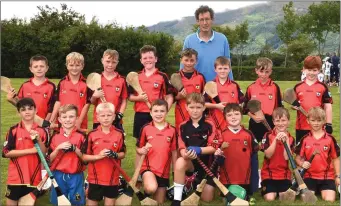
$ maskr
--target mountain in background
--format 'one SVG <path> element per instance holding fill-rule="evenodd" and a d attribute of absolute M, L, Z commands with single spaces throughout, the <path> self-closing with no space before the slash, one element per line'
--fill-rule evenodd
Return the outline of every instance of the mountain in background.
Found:
<path fill-rule="evenodd" d="M 227 25 L 233 28 L 245 20 L 249 22 L 250 42 L 246 48 L 247 54 L 255 53 L 259 53 L 260 50 L 266 43 L 271 45 L 276 51 L 283 44 L 277 35 L 276 28 L 277 24 L 282 20 L 284 15 L 282 9 L 283 6 L 290 2 L 269 2 L 249 6 L 233 10 L 228 10 L 215 14 L 215 19 L 214 23 L 217 25 Z M 161 22 L 147 28 L 151 31 L 161 31 L 172 35 L 176 40 L 183 41 L 186 36 L 192 32 L 192 28 L 196 21 L 194 16 L 187 16 L 189 17 L 184 17 L 180 20 Z M 336 51 L 339 44 L 339 34 L 329 34 L 324 52 Z M 294 2 L 294 6 L 297 14 L 306 14 L 309 6 L 314 2 Z"/>

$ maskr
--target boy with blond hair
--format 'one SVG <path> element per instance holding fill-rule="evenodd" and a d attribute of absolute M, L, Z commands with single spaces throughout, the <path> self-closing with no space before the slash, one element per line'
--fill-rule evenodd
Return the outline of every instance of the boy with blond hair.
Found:
<path fill-rule="evenodd" d="M 326 113 L 326 121 L 325 129 L 327 133 L 332 134 L 333 129 L 332 126 L 332 105 L 333 101 L 327 85 L 319 81 L 318 80 L 318 75 L 321 69 L 322 62 L 319 56 L 307 56 L 304 61 L 303 70 L 306 74 L 306 79 L 302 82 L 295 85 L 294 89 L 298 100 L 301 106 L 305 111 L 309 111 L 310 108 L 318 106 L 324 109 Z M 297 110 L 296 127 L 296 142 L 299 142 L 303 137 L 305 135 L 309 133 L 311 128 L 307 121 L 307 118 L 299 111 L 297 107 L 292 107 Z"/>
<path fill-rule="evenodd" d="M 15 105 L 18 100 L 25 97 L 29 97 L 33 99 L 37 108 L 37 115 L 42 118 L 48 121 L 50 119 L 51 113 L 53 109 L 54 104 L 54 100 L 55 84 L 50 81 L 46 77 L 46 73 L 49 69 L 47 57 L 40 55 L 36 55 L 31 57 L 30 61 L 30 65 L 29 69 L 34 76 L 22 84 L 17 94 L 13 88 L 7 95 L 7 99 L 11 104 Z"/>
<path fill-rule="evenodd" d="M 115 128 L 112 124 L 115 118 L 115 108 L 112 103 L 106 102 L 108 103 L 99 103 L 96 108 L 97 118 L 100 124 L 98 127 L 89 133 L 84 146 L 82 149 L 83 157 L 83 161 L 88 162 L 88 174 L 87 181 L 89 182 L 89 186 L 87 200 L 87 205 L 97 205 L 104 197 L 104 205 L 113 206 L 118 195 L 119 171 L 112 162 L 115 161 L 119 164 L 121 164 L 121 159 L 125 158 L 126 147 L 124 141 L 124 136 L 122 131 Z"/>
<path fill-rule="evenodd" d="M 88 88 L 86 84 L 86 80 L 81 73 L 84 67 L 84 59 L 83 55 L 77 52 L 70 52 L 66 57 L 66 66 L 69 73 L 63 78 L 62 78 L 58 84 L 55 94 L 56 101 L 52 113 L 50 122 L 57 120 L 58 112 L 60 107 L 66 104 L 72 104 L 76 105 L 79 112 L 76 124 L 76 127 L 80 129 L 87 130 L 87 114 L 89 109 L 90 103 L 90 99 L 92 95 L 92 91 Z"/>
<path fill-rule="evenodd" d="M 180 124 L 185 121 L 189 119 L 189 115 L 186 109 L 186 95 L 194 92 L 199 93 L 203 93 L 204 89 L 205 81 L 204 76 L 200 73 L 196 71 L 194 67 L 197 61 L 198 53 L 194 49 L 188 48 L 181 52 L 181 61 L 183 68 L 179 71 L 182 81 L 184 87 L 175 97 L 176 102 L 175 113 L 175 125 L 177 130 Z"/>
<path fill-rule="evenodd" d="M 275 126 L 273 130 L 265 134 L 262 140 L 261 145 L 261 149 L 264 153 L 264 158 L 263 165 L 261 171 L 262 180 L 261 185 L 262 186 L 261 193 L 266 201 L 271 201 L 275 200 L 277 196 L 281 196 L 290 188 L 291 184 L 291 172 L 288 163 L 288 155 L 286 152 L 283 142 L 286 142 L 293 152 L 295 145 L 295 141 L 294 139 L 287 130 L 290 123 L 290 115 L 287 109 L 281 107 L 277 107 L 273 112 L 273 122 Z"/>
<path fill-rule="evenodd" d="M 315 193 L 321 192 L 322 199 L 326 201 L 334 202 L 336 194 L 336 187 L 339 187 L 340 183 L 340 149 L 335 138 L 323 129 L 326 121 L 326 112 L 320 107 L 312 107 L 308 113 L 307 121 L 311 128 L 310 132 L 303 137 L 296 147 L 296 164 L 307 170 L 303 178 L 309 190 Z M 320 151 L 319 155 L 316 155 L 314 159 L 310 164 L 308 161 L 316 149 Z"/>
<path fill-rule="evenodd" d="M 96 111 L 97 105 L 101 103 L 101 97 L 105 97 L 105 100 L 112 103 L 115 107 L 116 115 L 115 119 L 113 123 L 118 129 L 123 129 L 122 125 L 122 121 L 123 115 L 127 105 L 127 99 L 128 95 L 126 82 L 124 77 L 120 76 L 116 71 L 119 60 L 119 53 L 115 50 L 107 49 L 103 54 L 101 61 L 103 66 L 103 71 L 101 75 L 101 90 L 95 90 L 91 98 L 91 103 L 95 104 L 94 108 L 93 123 L 93 129 L 97 128 L 100 124 L 97 118 L 97 113 Z"/>
<path fill-rule="evenodd" d="M 180 124 L 178 132 L 178 145 L 180 156 L 176 161 L 174 169 L 174 199 L 171 206 L 179 206 L 182 199 L 182 193 L 184 188 L 186 171 L 192 173 L 197 172 L 197 174 L 195 182 L 199 184 L 204 177 L 205 172 L 199 164 L 196 159 L 198 157 L 209 167 L 210 160 L 221 142 L 221 137 L 219 131 L 211 121 L 205 119 L 203 113 L 205 109 L 205 99 L 203 95 L 198 93 L 190 93 L 186 99 L 186 108 L 190 116 L 190 119 Z M 211 178 L 203 189 L 201 197 L 204 201 L 208 202 L 212 200 L 214 196 L 214 183 Z"/>
<path fill-rule="evenodd" d="M 78 107 L 72 104 L 65 104 L 58 109 L 59 115 L 58 119 L 62 126 L 59 131 L 54 134 L 51 138 L 48 152 L 51 162 L 55 159 L 58 153 L 62 150 L 65 152 L 59 163 L 53 173 L 55 179 L 64 195 L 69 198 L 72 205 L 85 205 L 84 177 L 83 171 L 85 170 L 85 165 L 82 159 L 82 155 L 81 148 L 83 147 L 86 140 L 86 134 L 77 129 L 76 124 L 78 117 Z M 53 205 L 57 205 L 57 195 L 56 191 L 53 187 L 50 193 L 50 200 Z"/>
<path fill-rule="evenodd" d="M 214 123 L 215 123 L 216 127 L 220 129 L 221 131 L 225 129 L 227 125 L 223 113 L 224 108 L 227 103 L 233 103 L 242 104 L 244 100 L 244 95 L 241 90 L 237 82 L 229 79 L 229 74 L 231 70 L 230 65 L 230 61 L 227 57 L 223 56 L 219 56 L 215 61 L 214 65 L 216 74 L 217 72 L 216 78 L 212 81 L 216 82 L 217 86 L 218 95 L 216 98 L 212 98 L 205 94 L 206 101 L 205 105 L 209 110 L 209 115 Z"/>

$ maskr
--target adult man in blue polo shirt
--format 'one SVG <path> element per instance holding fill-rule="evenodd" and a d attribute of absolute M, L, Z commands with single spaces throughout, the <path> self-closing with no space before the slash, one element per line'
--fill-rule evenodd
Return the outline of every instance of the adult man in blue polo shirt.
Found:
<path fill-rule="evenodd" d="M 212 30 L 212 26 L 214 18 L 214 12 L 211 7 L 205 6 L 200 6 L 195 12 L 195 17 L 199 28 L 197 32 L 187 36 L 184 42 L 183 49 L 190 48 L 195 49 L 198 53 L 198 60 L 196 66 L 195 65 L 196 70 L 204 75 L 206 81 L 210 81 L 216 78 L 216 74 L 214 68 L 214 63 L 217 57 L 221 56 L 225 56 L 230 59 L 230 52 L 228 40 L 224 34 L 217 32 Z M 233 79 L 232 69 L 229 75 L 229 77 L 232 81 Z"/>

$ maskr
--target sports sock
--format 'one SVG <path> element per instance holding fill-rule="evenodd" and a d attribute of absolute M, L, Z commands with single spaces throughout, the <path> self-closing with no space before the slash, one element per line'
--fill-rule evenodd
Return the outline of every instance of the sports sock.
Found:
<path fill-rule="evenodd" d="M 179 184 L 174 182 L 174 200 L 178 200 L 181 201 L 182 199 L 182 194 L 184 187 L 184 185 L 183 184 Z"/>

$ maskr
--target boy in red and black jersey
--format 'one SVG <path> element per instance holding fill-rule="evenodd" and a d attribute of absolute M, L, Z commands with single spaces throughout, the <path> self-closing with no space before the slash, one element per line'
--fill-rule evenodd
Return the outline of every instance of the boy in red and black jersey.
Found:
<path fill-rule="evenodd" d="M 104 198 L 104 205 L 115 205 L 115 200 L 118 195 L 119 172 L 112 161 L 117 161 L 120 165 L 122 160 L 125 156 L 126 147 L 124 141 L 123 131 L 117 129 L 112 124 L 115 118 L 115 106 L 111 103 L 99 103 L 96 108 L 97 118 L 100 123 L 98 127 L 89 133 L 85 145 L 82 149 L 83 157 L 82 156 L 83 161 L 88 162 L 88 174 L 87 181 L 89 182 L 89 186 L 87 200 L 87 205 L 96 205 Z"/>
<path fill-rule="evenodd" d="M 282 99 L 280 89 L 278 85 L 273 81 L 271 80 L 270 76 L 272 72 L 272 68 L 273 64 L 271 60 L 267 58 L 258 58 L 256 62 L 256 66 L 255 71 L 258 76 L 258 79 L 250 85 L 247 88 L 245 96 L 244 111 L 251 117 L 249 121 L 249 129 L 254 135 L 258 142 L 260 142 L 267 131 L 266 127 L 260 122 L 261 120 L 250 112 L 246 108 L 248 101 L 255 99 L 261 102 L 261 108 L 267 121 L 271 128 L 275 127 L 274 126 L 272 118 L 272 114 L 274 110 L 278 107 L 282 107 Z"/>
<path fill-rule="evenodd" d="M 271 201 L 275 200 L 277 195 L 282 196 L 284 192 L 288 190 L 291 185 L 291 172 L 288 163 L 288 156 L 284 147 L 284 140 L 293 152 L 295 144 L 294 139 L 287 130 L 289 125 L 290 115 L 287 109 L 279 107 L 274 110 L 273 115 L 273 121 L 275 126 L 273 130 L 265 134 L 262 141 L 261 146 L 261 151 L 263 151 L 265 155 L 264 156 L 263 166 L 261 170 L 261 178 L 262 180 L 261 185 L 262 187 L 261 192 L 263 196 L 266 201 Z"/>
<path fill-rule="evenodd" d="M 318 106 L 324 109 L 326 114 L 326 122 L 325 129 L 327 133 L 332 134 L 332 105 L 333 101 L 330 93 L 326 84 L 318 81 L 318 75 L 321 69 L 322 62 L 319 56 L 307 56 L 304 61 L 303 70 L 306 74 L 306 79 L 302 82 L 298 83 L 294 88 L 297 98 L 300 104 L 305 111 L 309 111 L 310 108 Z M 299 111 L 297 107 L 292 108 L 297 109 L 296 130 L 296 142 L 299 142 L 305 134 L 309 133 L 311 128 L 308 123 L 306 117 Z"/>
<path fill-rule="evenodd" d="M 86 79 L 82 76 L 81 72 L 84 67 L 84 58 L 82 54 L 76 52 L 72 52 L 66 56 L 66 66 L 68 71 L 68 75 L 61 79 L 58 85 L 55 93 L 55 97 L 56 101 L 51 116 L 50 122 L 54 122 L 58 116 L 58 111 L 61 106 L 68 104 L 72 104 L 77 106 L 79 112 L 76 124 L 77 129 L 87 130 L 87 126 L 88 122 L 87 116 L 90 104 L 90 100 L 92 95 L 92 91 L 87 87 L 86 83 Z"/>
<path fill-rule="evenodd" d="M 171 162 L 174 170 L 175 162 L 177 158 L 177 151 L 176 147 L 177 137 L 175 128 L 165 121 L 168 110 L 168 103 L 164 100 L 158 99 L 153 102 L 151 106 L 151 114 L 153 121 L 147 124 L 142 128 L 140 137 L 136 145 L 137 146 L 136 150 L 138 155 L 146 155 L 141 169 L 141 173 L 143 182 L 144 192 L 148 194 L 153 195 L 155 200 L 160 204 L 164 203 L 165 200 L 166 188 L 169 187 L 170 168 Z M 149 149 L 144 146 L 148 143 L 153 146 Z"/>
<path fill-rule="evenodd" d="M 85 165 L 82 159 L 82 154 L 81 149 L 84 145 L 86 138 L 85 134 L 77 129 L 76 124 L 78 116 L 78 111 L 77 106 L 70 104 L 65 104 L 59 108 L 59 115 L 58 119 L 62 126 L 59 131 L 59 133 L 55 133 L 51 138 L 48 152 L 51 162 L 55 159 L 60 150 L 64 150 L 65 153 L 54 171 L 52 171 L 55 179 L 58 183 L 59 187 L 65 196 L 68 197 L 72 205 L 85 205 L 84 178 L 83 172 L 85 169 Z M 50 200 L 53 205 L 57 205 L 57 195 L 55 189 L 53 188 L 50 194 Z"/>
<path fill-rule="evenodd" d="M 100 124 L 97 118 L 97 114 L 96 109 L 97 105 L 102 102 L 100 98 L 105 97 L 106 102 L 110 102 L 114 105 L 116 114 L 115 121 L 114 119 L 113 123 L 118 129 L 123 129 L 122 125 L 122 121 L 123 115 L 127 105 L 127 100 L 128 96 L 126 83 L 125 78 L 121 76 L 115 71 L 117 67 L 119 60 L 119 53 L 115 50 L 107 49 L 103 54 L 102 60 L 103 68 L 104 69 L 101 75 L 101 90 L 95 90 L 91 98 L 91 103 L 95 104 L 94 108 L 93 119 L 93 129 L 97 128 Z"/>
<path fill-rule="evenodd" d="M 204 76 L 200 73 L 196 71 L 194 67 L 197 61 L 198 53 L 194 49 L 188 48 L 181 52 L 181 62 L 184 66 L 179 72 L 180 76 L 182 77 L 182 81 L 184 88 L 175 96 L 175 100 L 177 100 L 175 110 L 175 124 L 177 131 L 180 124 L 185 121 L 189 120 L 189 115 L 186 109 L 186 95 L 194 92 L 199 93 L 203 93 L 204 89 L 205 81 Z"/>
<path fill-rule="evenodd" d="M 227 127 L 226 121 L 223 112 L 224 108 L 227 103 L 235 103 L 240 104 L 244 102 L 244 95 L 241 90 L 239 86 L 236 82 L 229 79 L 228 76 L 231 70 L 230 65 L 230 60 L 223 56 L 219 56 L 216 60 L 214 65 L 217 75 L 214 81 L 217 84 L 218 98 L 211 99 L 205 92 L 205 97 L 206 101 L 205 105 L 209 110 L 209 115 L 216 126 L 218 128 L 222 131 Z"/>
<path fill-rule="evenodd" d="M 166 74 L 158 70 L 155 66 L 157 60 L 156 47 L 149 45 L 145 45 L 140 49 L 141 63 L 144 67 L 142 71 L 139 72 L 138 77 L 140 85 L 144 93 L 139 95 L 137 93 L 132 87 L 128 85 L 128 89 L 129 95 L 128 99 L 133 102 L 135 102 L 134 107 L 135 114 L 134 119 L 133 133 L 133 137 L 138 138 L 142 127 L 146 124 L 153 120 L 150 114 L 150 109 L 145 102 L 152 102 L 157 99 L 162 99 L 166 100 L 168 104 L 169 109 L 173 103 L 173 97 L 174 89 L 170 83 L 168 78 Z"/>
<path fill-rule="evenodd" d="M 224 164 L 220 167 L 219 176 L 220 174 L 219 180 L 227 187 L 233 184 L 237 184 L 241 186 L 246 190 L 248 195 L 251 195 L 250 183 L 251 165 L 251 155 L 257 151 L 258 151 L 258 144 L 253 135 L 250 131 L 241 126 L 242 114 L 242 108 L 236 103 L 228 103 L 224 109 L 224 113 L 226 120 L 227 124 L 227 128 L 222 131 L 222 142 L 228 142 L 228 147 L 220 152 L 225 156 Z"/>
<path fill-rule="evenodd" d="M 15 90 L 13 89 L 9 92 L 7 96 L 7 100 L 15 106 L 18 100 L 25 97 L 29 97 L 33 99 L 37 108 L 37 115 L 45 120 L 49 120 L 52 112 L 55 100 L 54 99 L 54 93 L 56 89 L 55 84 L 48 80 L 45 75 L 49 68 L 48 65 L 48 61 L 46 57 L 40 55 L 36 55 L 30 58 L 30 65 L 29 70 L 35 75 L 27 81 L 22 84 L 18 92 L 17 97 L 15 96 L 16 94 Z"/>
<path fill-rule="evenodd" d="M 21 118 L 21 122 L 10 128 L 6 136 L 6 138 L 2 152 L 2 157 L 10 159 L 8 170 L 6 198 L 6 205 L 17 205 L 19 199 L 34 190 L 41 180 L 41 165 L 40 160 L 33 142 L 30 136 L 38 134 L 38 143 L 43 153 L 46 153 L 47 141 L 47 134 L 45 130 L 34 123 L 34 117 L 36 113 L 36 109 L 35 102 L 30 98 L 22 98 L 16 103 L 17 110 Z"/>
<path fill-rule="evenodd" d="M 335 138 L 326 132 L 323 128 L 326 121 L 326 112 L 320 107 L 314 107 L 309 110 L 307 120 L 311 128 L 311 131 L 303 137 L 296 147 L 296 162 L 298 166 L 308 169 L 304 176 L 304 181 L 309 189 L 315 193 L 321 192 L 322 199 L 331 202 L 335 201 L 336 187 L 340 186 L 340 149 Z M 316 155 L 313 161 L 309 164 L 308 160 L 316 149 L 320 151 L 319 155 Z"/>
<path fill-rule="evenodd" d="M 198 93 L 192 93 L 187 96 L 186 101 L 187 104 L 186 108 L 190 116 L 189 120 L 180 124 L 178 134 L 178 144 L 180 156 L 176 161 L 174 173 L 174 199 L 172 203 L 173 206 L 180 205 L 180 203 L 185 182 L 185 178 L 186 172 L 197 172 L 196 181 L 198 184 L 206 173 L 195 159 L 198 157 L 209 167 L 210 159 L 221 143 L 221 137 L 219 131 L 211 121 L 205 120 L 203 113 L 205 109 L 205 100 L 203 95 Z M 211 179 L 204 187 L 201 197 L 204 201 L 208 202 L 212 200 L 214 196 L 214 184 Z"/>

